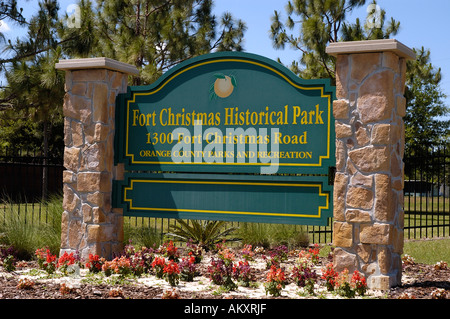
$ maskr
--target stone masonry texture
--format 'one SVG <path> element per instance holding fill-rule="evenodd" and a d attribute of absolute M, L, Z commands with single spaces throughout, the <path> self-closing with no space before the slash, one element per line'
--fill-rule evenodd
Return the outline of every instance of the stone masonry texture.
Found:
<path fill-rule="evenodd" d="M 336 133 L 336 163 L 337 169 L 334 188 L 334 236 L 333 240 L 335 247 L 334 262 L 338 272 L 346 268 L 352 273 L 355 269 L 361 272 L 367 277 L 369 287 L 383 290 L 401 284 L 401 255 L 403 248 L 403 182 L 404 124 L 402 118 L 405 114 L 404 84 L 405 60 L 393 52 L 375 52 L 373 53 L 350 53 L 337 55 L 336 78 L 336 89 L 337 99 L 333 104 Z"/>
<path fill-rule="evenodd" d="M 110 258 L 114 252 L 120 252 L 123 238 L 122 215 L 120 211 L 112 210 L 111 205 L 112 182 L 115 170 L 113 159 L 113 151 L 115 119 L 115 98 L 120 93 L 126 92 L 128 76 L 122 72 L 99 68 L 99 69 L 66 70 L 66 77 L 64 107 L 65 150 L 64 155 L 64 165 L 66 169 L 63 176 L 64 192 L 61 244 L 61 253 L 65 251 L 72 252 L 78 251 L 81 258 L 87 258 L 89 254 L 97 254 L 106 258 Z"/>

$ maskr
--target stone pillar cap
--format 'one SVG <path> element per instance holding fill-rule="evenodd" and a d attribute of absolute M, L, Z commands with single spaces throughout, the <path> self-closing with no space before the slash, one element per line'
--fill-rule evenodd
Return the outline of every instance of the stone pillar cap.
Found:
<path fill-rule="evenodd" d="M 96 69 L 105 69 L 122 72 L 123 73 L 133 75 L 139 75 L 139 71 L 135 66 L 125 63 L 108 58 L 104 57 L 100 57 L 96 58 L 73 59 L 65 60 L 59 60 L 59 62 L 55 64 L 55 69 L 66 70 L 73 70 Z"/>
<path fill-rule="evenodd" d="M 325 52 L 336 57 L 339 54 L 364 53 L 379 52 L 391 52 L 395 53 L 400 57 L 408 59 L 415 59 L 416 56 L 413 50 L 403 44 L 395 39 L 384 39 L 380 40 L 351 41 L 345 42 L 338 42 L 330 43 Z"/>

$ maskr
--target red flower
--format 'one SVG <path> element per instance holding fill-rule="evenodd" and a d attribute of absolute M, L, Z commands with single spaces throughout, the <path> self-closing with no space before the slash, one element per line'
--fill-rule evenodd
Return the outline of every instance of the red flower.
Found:
<path fill-rule="evenodd" d="M 171 260 L 169 263 L 164 266 L 163 272 L 167 274 L 179 274 L 180 272 L 179 268 L 177 263 Z"/>
<path fill-rule="evenodd" d="M 46 261 L 47 263 L 51 263 L 55 262 L 57 257 L 55 256 L 57 255 L 53 255 L 49 253 L 48 253 L 46 257 Z"/>
<path fill-rule="evenodd" d="M 322 270 L 322 279 L 326 280 L 326 284 L 328 292 L 329 291 L 333 291 L 335 286 L 336 286 L 337 276 L 338 278 L 338 273 L 336 272 L 332 263 L 330 263 L 326 265 L 326 268 Z"/>
<path fill-rule="evenodd" d="M 282 269 L 280 268 L 277 269 L 275 266 L 271 266 L 271 268 L 267 275 L 266 281 L 269 282 L 275 282 L 280 283 L 280 284 L 285 282 L 285 275 Z"/>
<path fill-rule="evenodd" d="M 60 267 L 64 265 L 68 266 L 73 264 L 75 263 L 75 259 L 73 251 L 70 255 L 68 254 L 66 253 L 68 252 L 64 252 L 64 253 L 58 260 L 57 268 L 58 267 Z"/>
<path fill-rule="evenodd" d="M 155 257 L 152 263 L 152 267 L 154 268 L 158 266 L 160 267 L 164 267 L 165 265 L 165 259 L 162 257 Z"/>
<path fill-rule="evenodd" d="M 85 265 L 90 271 L 91 272 L 97 272 L 101 271 L 103 265 L 105 261 L 104 258 L 100 258 L 98 255 L 89 254 L 89 260 Z"/>
<path fill-rule="evenodd" d="M 360 295 L 364 295 L 365 291 L 366 293 L 367 287 L 366 278 L 360 274 L 357 270 L 355 270 L 352 276 L 351 281 L 351 285 Z"/>

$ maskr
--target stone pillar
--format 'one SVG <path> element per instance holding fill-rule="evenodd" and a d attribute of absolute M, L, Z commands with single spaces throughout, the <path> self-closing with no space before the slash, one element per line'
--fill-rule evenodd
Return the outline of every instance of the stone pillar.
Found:
<path fill-rule="evenodd" d="M 65 120 L 64 124 L 65 138 L 64 165 L 66 169 L 63 176 L 63 190 L 64 194 L 63 205 L 61 244 L 61 254 L 65 251 L 72 252 L 79 251 L 81 258 L 87 258 L 90 253 L 110 258 L 113 252 L 118 252 L 122 249 L 123 231 L 122 216 L 120 212 L 112 211 L 111 205 L 112 181 L 115 177 L 114 154 L 115 100 L 117 95 L 127 91 L 128 74 L 138 74 L 137 69 L 133 66 L 106 58 L 93 58 L 89 59 L 62 60 L 54 67 L 66 71 L 65 84 L 66 91 L 63 108 Z"/>
<path fill-rule="evenodd" d="M 350 274 L 356 269 L 366 276 L 369 288 L 384 290 L 401 284 L 402 267 L 401 260 L 404 239 L 403 230 L 404 213 L 403 208 L 403 190 L 404 121 L 406 101 L 403 95 L 405 82 L 406 60 L 414 58 L 414 52 L 396 40 L 380 40 L 332 43 L 326 48 L 329 54 L 336 56 L 336 99 L 333 104 L 333 112 L 335 119 L 336 143 L 336 172 L 334 188 L 334 222 L 333 226 L 334 264 L 338 271 L 348 268 Z"/>

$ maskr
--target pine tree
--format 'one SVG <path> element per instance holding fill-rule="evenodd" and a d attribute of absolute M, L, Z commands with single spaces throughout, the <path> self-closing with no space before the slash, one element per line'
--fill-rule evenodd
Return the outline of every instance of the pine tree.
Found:
<path fill-rule="evenodd" d="M 189 58 L 216 50 L 242 50 L 242 40 L 246 26 L 241 20 L 236 21 L 229 13 L 225 13 L 219 23 L 212 13 L 212 0 L 99 0 L 95 9 L 90 1 L 84 0 L 79 2 L 81 14 L 81 28 L 74 29 L 62 28 L 60 34 L 62 40 L 78 35 L 74 41 L 67 41 L 64 45 L 64 49 L 69 55 L 82 57 L 93 56 L 104 56 L 134 65 L 139 69 L 140 75 L 133 78 L 132 84 L 139 85 L 151 83 L 171 67 Z"/>
<path fill-rule="evenodd" d="M 1 1 L 0 4 L 0 25 L 5 22 L 2 21 L 8 20 L 13 22 L 19 25 L 23 25 L 27 22 L 26 21 L 22 14 L 23 10 L 23 9 L 18 7 L 17 4 L 17 0 L 9 0 L 5 1 Z M 0 32 L 0 38 L 1 40 L 5 40 L 5 39 L 4 35 Z"/>
<path fill-rule="evenodd" d="M 7 21 L 22 26 L 27 23 L 22 14 L 23 10 L 17 6 L 17 0 L 9 0 L 7 1 L 0 1 L 0 25 L 4 24 Z M 6 42 L 6 38 L 2 32 L 0 32 L 0 43 Z M 2 72 L 4 68 L 4 64 L 2 59 L 0 59 L 0 68 Z M 4 100 L 0 99 L 0 103 L 4 102 Z"/>
<path fill-rule="evenodd" d="M 369 12 L 365 23 L 362 26 L 358 18 L 353 25 L 347 21 L 347 16 L 353 9 L 366 5 L 366 0 L 292 0 L 287 3 L 286 8 L 287 18 L 285 23 L 281 23 L 281 16 L 276 10 L 273 16 L 270 32 L 274 47 L 278 49 L 284 49 L 287 45 L 301 52 L 301 57 L 299 61 L 293 61 L 290 67 L 293 72 L 306 79 L 317 78 L 335 78 L 335 58 L 329 55 L 325 51 L 328 44 L 333 42 L 378 39 L 388 38 L 398 32 L 400 24 L 393 19 L 386 25 L 385 16 L 385 11 Z M 375 14 L 380 16 L 376 23 L 368 23 Z M 374 0 L 371 7 L 378 8 L 375 0 Z M 300 30 L 299 35 L 295 34 L 296 30 Z"/>
<path fill-rule="evenodd" d="M 62 120 L 62 107 L 64 92 L 64 79 L 63 74 L 55 70 L 55 65 L 62 56 L 62 48 L 58 46 L 58 40 L 56 36 L 56 25 L 58 21 L 58 2 L 54 0 L 44 0 L 39 3 L 39 10 L 31 19 L 28 25 L 27 40 L 17 40 L 14 45 L 10 44 L 10 50 L 23 57 L 25 52 L 35 52 L 35 54 L 11 62 L 7 68 L 5 75 L 8 85 L 1 94 L 8 99 L 9 111 L 2 115 L 8 117 L 13 112 L 17 115 L 22 116 L 22 121 L 33 121 L 42 124 L 42 154 L 44 158 L 43 181 L 43 200 L 47 195 L 47 176 L 46 163 L 49 152 L 49 135 L 52 130 L 52 124 Z M 29 123 L 29 127 L 34 126 Z"/>
<path fill-rule="evenodd" d="M 10 0 L 4 1 L 4 0 L 0 2 L 0 20 L 5 20 L 3 19 L 7 18 L 16 22 L 20 24 L 22 24 L 26 23 L 26 21 L 22 14 L 23 10 L 23 8 L 19 8 L 17 4 L 17 0 Z"/>
<path fill-rule="evenodd" d="M 357 17 L 354 23 L 347 22 L 347 15 L 354 9 L 366 4 L 366 0 L 293 0 L 288 2 L 286 9 L 288 16 L 286 23 L 282 24 L 280 14 L 276 11 L 272 18 L 271 37 L 275 48 L 284 49 L 287 44 L 302 53 L 300 61 L 293 61 L 290 68 L 302 78 L 335 78 L 335 59 L 324 52 L 326 47 L 330 43 L 340 41 L 352 41 L 382 39 L 386 39 L 397 34 L 400 28 L 400 23 L 392 18 L 386 20 L 386 12 L 378 6 L 375 0 L 367 6 L 368 16 L 363 24 Z M 430 61 L 430 51 L 416 48 L 417 60 L 407 62 L 406 90 L 405 95 L 407 102 L 407 113 L 404 119 L 406 129 L 405 144 L 408 153 L 416 153 L 425 148 L 429 148 L 448 140 L 450 122 L 448 118 L 450 111 L 444 102 L 445 97 L 439 85 L 441 78 L 440 70 L 433 67 Z M 299 35 L 295 35 L 295 30 L 300 30 Z"/>

